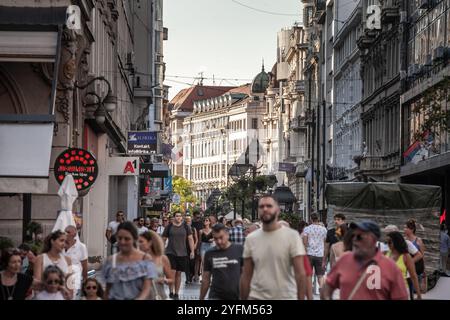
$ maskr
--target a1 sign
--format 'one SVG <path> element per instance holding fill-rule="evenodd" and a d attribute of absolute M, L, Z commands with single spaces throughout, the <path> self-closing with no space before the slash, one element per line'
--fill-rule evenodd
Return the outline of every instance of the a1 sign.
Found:
<path fill-rule="evenodd" d="M 135 176 L 139 175 L 139 157 L 110 157 L 108 160 L 108 176 Z"/>
<path fill-rule="evenodd" d="M 123 173 L 126 174 L 135 174 L 137 171 L 137 160 L 133 160 L 135 161 L 127 161 L 125 165 Z"/>

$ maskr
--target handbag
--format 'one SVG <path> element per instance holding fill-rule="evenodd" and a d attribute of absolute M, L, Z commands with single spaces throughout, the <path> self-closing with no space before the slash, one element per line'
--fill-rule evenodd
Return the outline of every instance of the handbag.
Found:
<path fill-rule="evenodd" d="M 162 296 L 159 293 L 156 286 L 154 279 L 153 278 L 152 282 L 154 294 L 155 300 L 164 300 Z"/>

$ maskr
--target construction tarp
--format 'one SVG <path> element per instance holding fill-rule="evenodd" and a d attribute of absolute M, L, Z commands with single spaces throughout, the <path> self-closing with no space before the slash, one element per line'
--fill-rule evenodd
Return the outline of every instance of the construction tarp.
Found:
<path fill-rule="evenodd" d="M 338 213 L 344 214 L 348 221 L 374 220 L 382 229 L 388 225 L 396 225 L 402 233 L 406 222 L 412 218 L 416 220 L 418 225 L 416 235 L 423 239 L 426 248 L 425 259 L 426 270 L 429 275 L 439 268 L 439 252 L 440 238 L 439 219 L 442 203 L 441 188 L 438 186 L 388 183 L 372 183 L 345 182 L 341 183 L 331 183 L 327 185 L 325 194 L 328 205 L 327 220 L 329 227 L 333 224 L 333 216 Z"/>

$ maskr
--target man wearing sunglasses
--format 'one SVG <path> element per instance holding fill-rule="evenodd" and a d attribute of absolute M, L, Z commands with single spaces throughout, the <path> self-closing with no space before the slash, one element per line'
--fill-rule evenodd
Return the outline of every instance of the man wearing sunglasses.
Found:
<path fill-rule="evenodd" d="M 306 254 L 304 246 L 298 232 L 292 229 L 285 227 L 278 223 L 278 218 L 280 213 L 280 209 L 276 199 L 270 195 L 264 195 L 259 201 L 258 210 L 259 217 L 262 223 L 262 228 L 255 231 L 248 235 L 244 244 L 244 250 L 243 254 L 244 262 L 243 271 L 240 283 L 240 296 L 242 300 L 287 300 L 304 299 L 304 288 L 306 284 L 306 278 L 303 260 Z"/>
<path fill-rule="evenodd" d="M 336 289 L 340 289 L 340 300 L 407 300 L 408 296 L 406 285 L 400 270 L 392 259 L 385 257 L 377 247 L 377 242 L 381 236 L 381 231 L 377 224 L 371 221 L 356 222 L 350 223 L 350 229 L 352 233 L 352 239 L 353 251 L 342 256 L 327 276 L 326 282 L 321 293 L 321 298 L 325 300 L 331 299 L 333 293 Z"/>

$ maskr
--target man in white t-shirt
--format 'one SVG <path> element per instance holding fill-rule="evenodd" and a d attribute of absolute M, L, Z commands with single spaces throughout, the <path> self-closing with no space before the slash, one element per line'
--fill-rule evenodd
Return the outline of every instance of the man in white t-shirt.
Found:
<path fill-rule="evenodd" d="M 303 234 L 303 241 L 306 247 L 307 254 L 311 264 L 312 269 L 313 268 L 316 275 L 319 283 L 319 287 L 322 288 L 323 284 L 323 277 L 325 273 L 325 270 L 322 263 L 323 262 L 325 243 L 327 235 L 327 230 L 324 226 L 320 224 L 318 214 L 311 214 L 310 218 L 312 223 L 304 229 Z"/>
<path fill-rule="evenodd" d="M 304 299 L 304 287 L 306 279 L 304 266 L 305 248 L 297 231 L 283 226 L 278 223 L 278 219 L 280 212 L 279 206 L 276 199 L 272 196 L 266 195 L 259 200 L 258 209 L 259 217 L 262 222 L 262 228 L 255 231 L 248 235 L 244 244 L 244 250 L 243 254 L 244 262 L 243 271 L 240 283 L 240 296 L 242 300 L 287 300 Z"/>
<path fill-rule="evenodd" d="M 109 223 L 105 235 L 108 241 L 111 245 L 111 254 L 113 254 L 118 251 L 117 245 L 117 241 L 115 236 L 117 231 L 118 226 L 123 222 L 125 221 L 125 213 L 121 210 L 116 213 L 116 220 Z"/>
<path fill-rule="evenodd" d="M 72 284 L 68 283 L 68 285 L 73 285 L 74 295 L 74 299 L 80 298 L 81 288 L 83 280 L 87 278 L 88 268 L 88 252 L 85 244 L 82 243 L 77 236 L 77 230 L 75 226 L 69 226 L 65 228 L 66 235 L 67 233 L 64 254 L 65 256 L 70 257 L 72 264 L 72 274 L 71 278 Z"/>
<path fill-rule="evenodd" d="M 140 235 L 148 231 L 150 230 L 146 227 L 145 226 L 145 219 L 142 217 L 141 216 L 138 220 L 137 226 L 138 234 Z"/>

